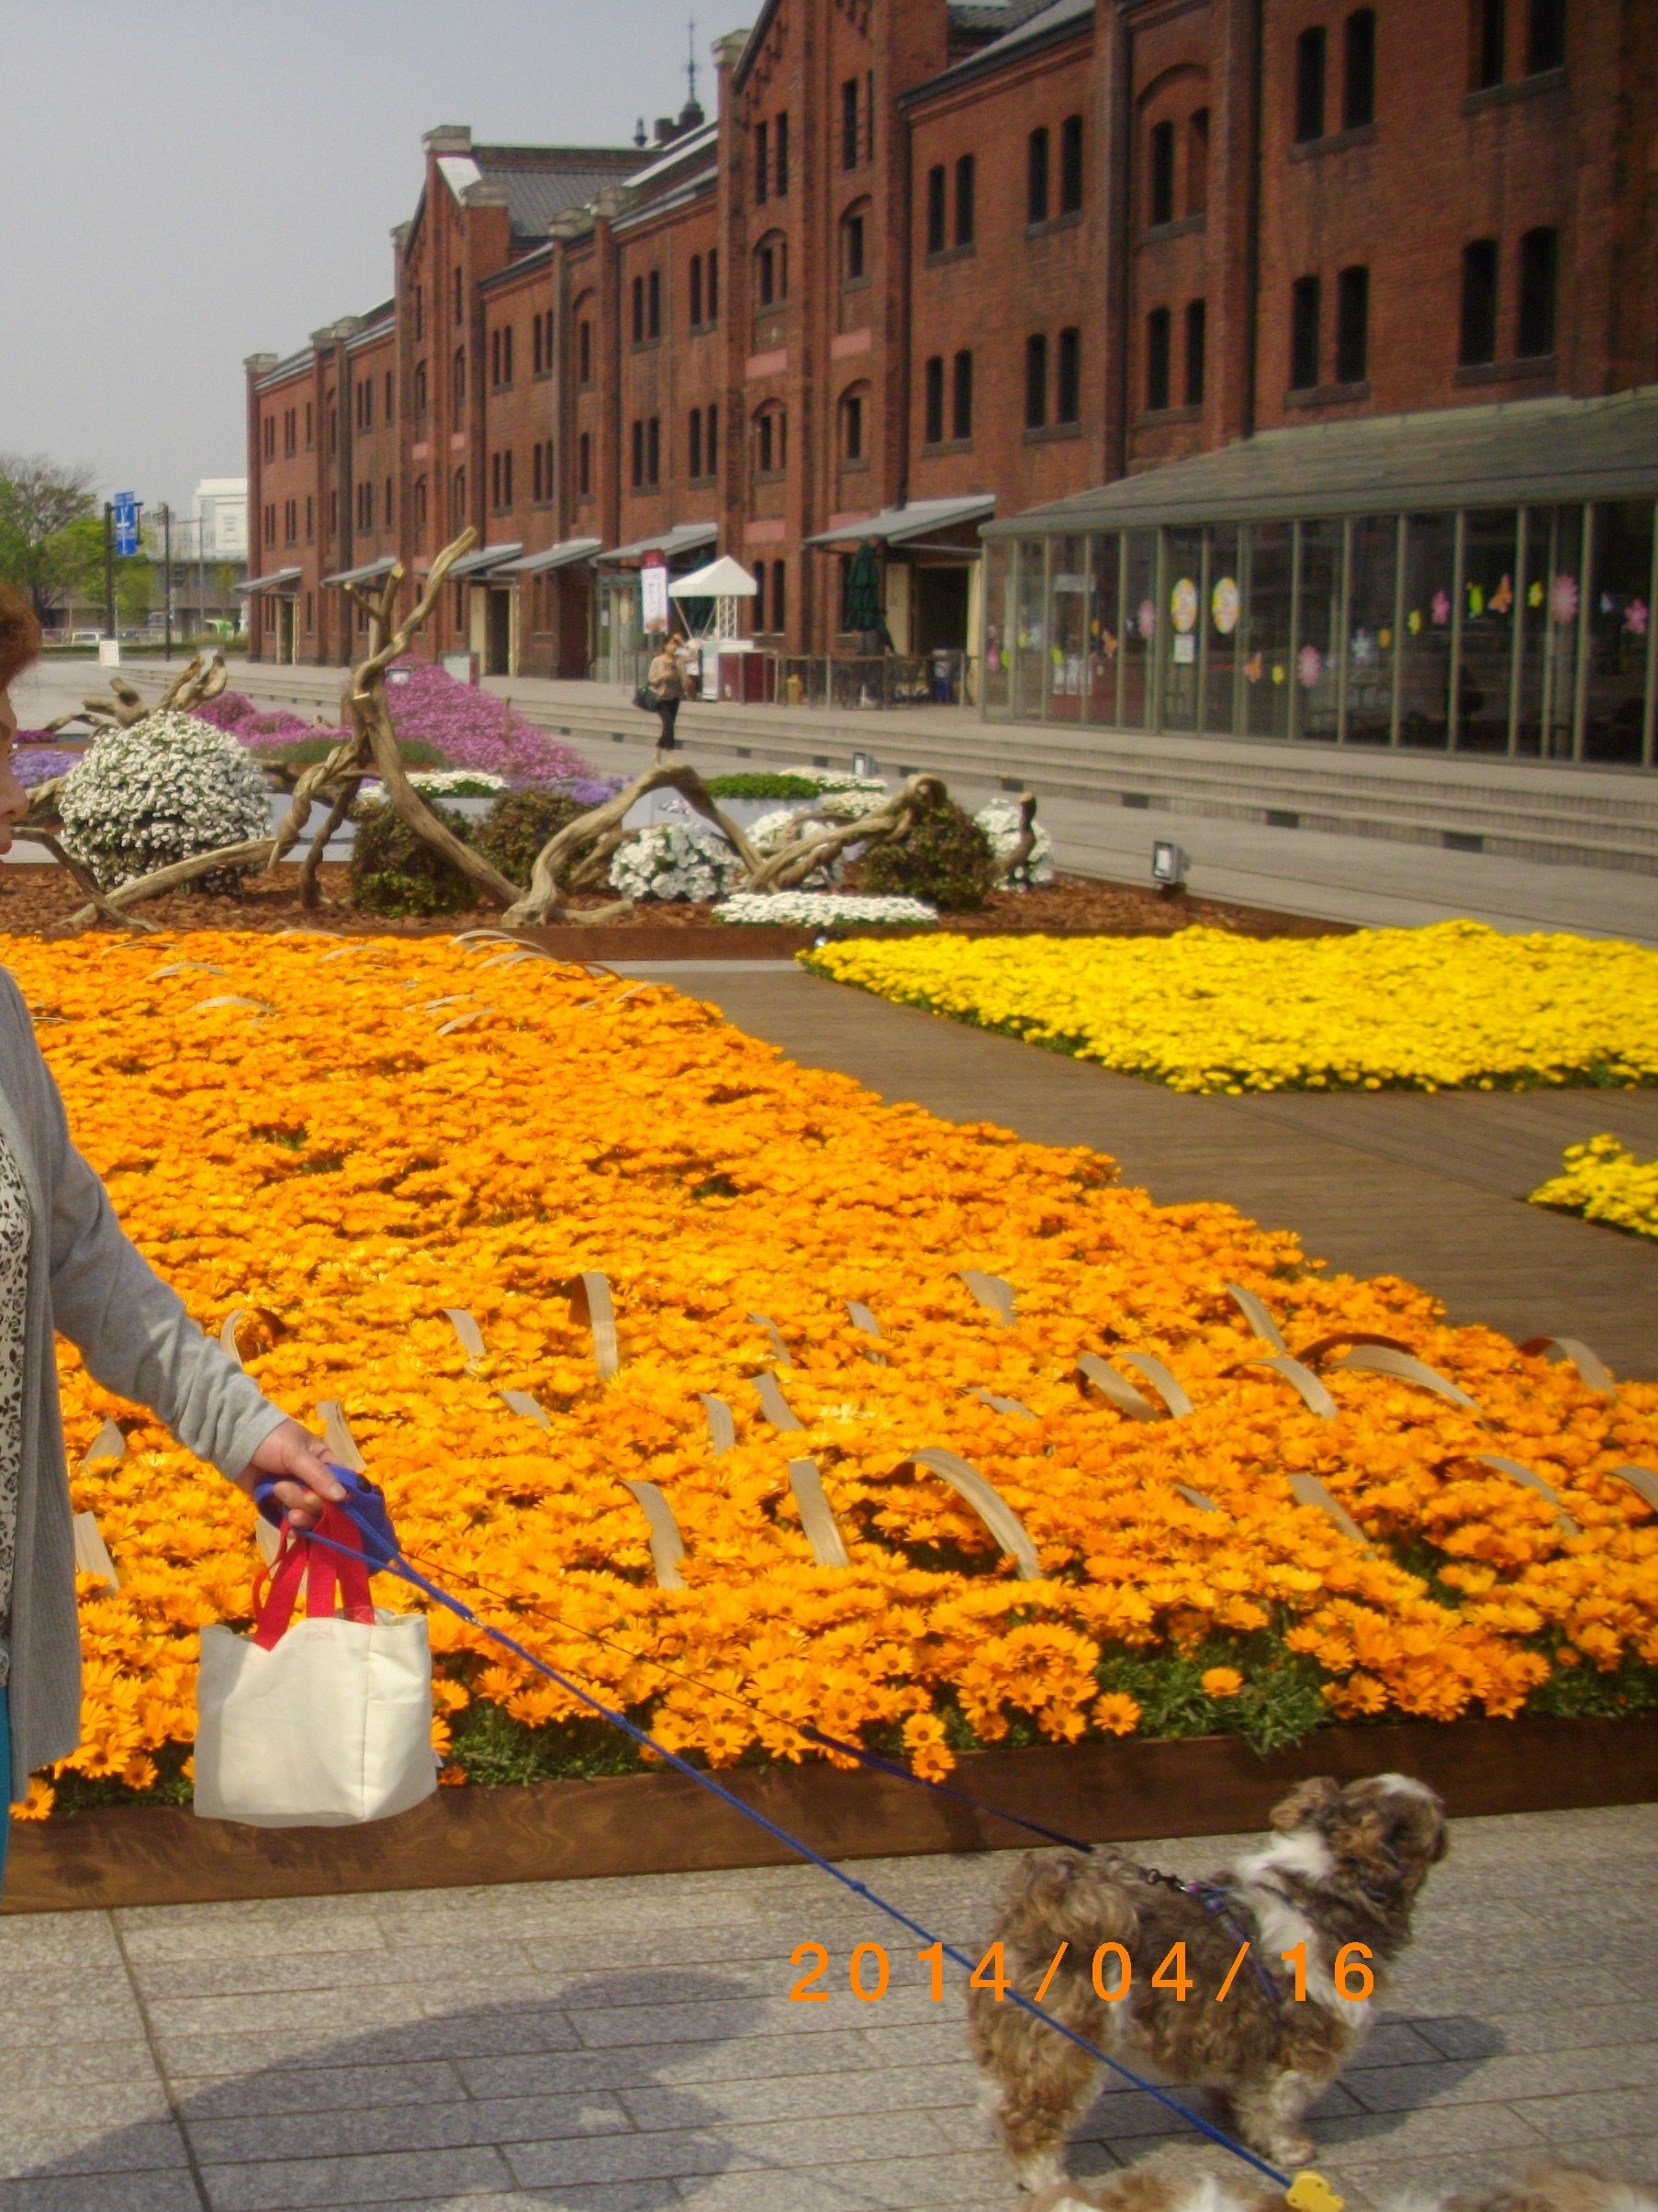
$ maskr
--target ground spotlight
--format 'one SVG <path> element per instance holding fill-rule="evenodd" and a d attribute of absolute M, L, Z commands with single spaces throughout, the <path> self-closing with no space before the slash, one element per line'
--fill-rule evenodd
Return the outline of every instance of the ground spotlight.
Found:
<path fill-rule="evenodd" d="M 1173 840 L 1159 840 L 1154 843 L 1151 872 L 1153 881 L 1166 896 L 1183 891 L 1191 863 L 1190 855 Z"/>

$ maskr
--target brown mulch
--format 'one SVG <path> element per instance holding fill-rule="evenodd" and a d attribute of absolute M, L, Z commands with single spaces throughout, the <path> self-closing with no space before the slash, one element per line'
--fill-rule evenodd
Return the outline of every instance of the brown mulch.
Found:
<path fill-rule="evenodd" d="M 945 927 L 964 933 L 1044 933 L 1165 935 L 1196 923 L 1257 937 L 1305 937 L 1345 933 L 1347 925 L 1186 896 L 1166 898 L 1148 888 L 1061 875 L 1051 884 L 1027 891 L 994 893 L 978 913 L 945 916 Z M 308 912 L 298 902 L 297 866 L 287 866 L 274 877 L 253 876 L 241 897 L 211 896 L 185 889 L 147 900 L 135 913 L 167 933 L 198 930 L 275 931 L 308 925 L 338 933 L 401 935 L 444 933 L 499 922 L 499 912 L 489 905 L 434 921 L 403 921 L 359 912 L 348 904 L 348 866 L 327 863 L 320 871 L 323 904 Z M 65 869 L 30 864 L 0 870 L 0 935 L 54 935 L 86 900 Z M 623 956 L 630 933 L 649 934 L 652 953 L 660 952 L 660 940 L 691 931 L 715 936 L 734 952 L 757 940 L 752 930 L 711 923 L 709 904 L 689 902 L 642 906 L 635 920 L 604 925 L 604 942 L 612 957 Z M 577 910 L 612 903 L 611 897 L 594 894 L 570 902 Z M 100 932 L 113 927 L 100 919 L 93 926 Z"/>

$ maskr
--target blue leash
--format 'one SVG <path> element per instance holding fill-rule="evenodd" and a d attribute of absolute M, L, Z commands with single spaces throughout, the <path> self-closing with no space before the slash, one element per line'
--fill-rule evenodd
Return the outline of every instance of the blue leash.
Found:
<path fill-rule="evenodd" d="M 379 1490 L 353 1471 L 329 1462 L 330 1469 L 347 1491 L 342 1507 L 362 1537 L 361 1550 L 312 1532 L 301 1540 L 319 1543 L 348 1558 L 363 1558 L 372 1570 L 394 1573 L 569 1693 L 638 1744 L 883 1914 L 971 1975 L 976 1962 L 729 1791 L 717 1781 L 661 1745 L 622 1714 L 612 1709 L 426 1577 L 406 1560 Z M 1015 1990 L 1007 1991 L 1006 2000 L 1061 2036 L 1287 2192 L 1292 2179 L 1237 2140 Z M 260 1514 L 278 1528 L 286 1525 L 286 1512 L 274 1496 L 275 1477 L 261 1477 L 254 1491 Z"/>

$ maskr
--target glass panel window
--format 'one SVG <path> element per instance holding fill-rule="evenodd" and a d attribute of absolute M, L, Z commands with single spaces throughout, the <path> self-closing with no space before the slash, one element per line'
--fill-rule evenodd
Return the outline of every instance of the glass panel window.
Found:
<path fill-rule="evenodd" d="M 1017 714 L 1034 720 L 1041 716 L 1046 685 L 1047 638 L 1045 621 L 1047 541 L 1036 538 L 1021 545 L 1014 645 L 1013 708 Z"/>
<path fill-rule="evenodd" d="M 1238 653 L 1241 603 L 1239 578 L 1239 531 L 1236 525 L 1213 527 L 1208 533 L 1208 588 L 1203 612 L 1204 644 L 1204 694 L 1202 726 L 1211 733 L 1230 734 L 1235 731 L 1241 678 Z"/>
<path fill-rule="evenodd" d="M 1160 626 L 1157 604 L 1158 564 L 1158 532 L 1144 528 L 1126 533 L 1126 588 L 1122 650 L 1123 666 L 1122 721 L 1124 727 L 1139 728 L 1150 726 L 1154 690 L 1153 675 L 1157 637 Z"/>
<path fill-rule="evenodd" d="M 1159 726 L 1171 731 L 1194 732 L 1199 728 L 1201 614 L 1203 593 L 1203 532 L 1200 527 L 1177 527 L 1166 531 L 1166 598 L 1161 609 L 1162 697 Z"/>
<path fill-rule="evenodd" d="M 1462 620 L 1459 662 L 1457 744 L 1460 751 L 1507 753 L 1516 613 L 1518 562 L 1518 514 L 1514 509 L 1470 510 L 1464 520 Z"/>
<path fill-rule="evenodd" d="M 1295 703 L 1295 735 L 1316 742 L 1334 742 L 1338 735 L 1343 530 L 1339 521 L 1327 520 L 1304 521 L 1300 527 L 1300 564 L 1297 631 L 1293 694 Z"/>
<path fill-rule="evenodd" d="M 1397 521 L 1394 516 L 1359 518 L 1352 522 L 1348 598 L 1348 654 L 1345 738 L 1350 743 L 1387 745 L 1391 741 L 1392 708 L 1396 646 Z"/>
<path fill-rule="evenodd" d="M 1405 600 L 1400 744 L 1417 747 L 1444 747 L 1447 743 L 1454 557 L 1455 516 L 1451 513 L 1410 516 L 1407 520 L 1405 563 Z"/>
<path fill-rule="evenodd" d="M 1050 720 L 1081 720 L 1087 666 L 1090 577 L 1086 564 L 1087 541 L 1079 535 L 1050 540 L 1048 686 L 1047 710 Z"/>
<path fill-rule="evenodd" d="M 984 702 L 989 709 L 1007 708 L 1010 702 L 1009 642 L 1016 624 L 1014 588 L 1014 544 L 1007 540 L 986 541 L 984 580 L 984 634 L 982 643 L 982 680 Z"/>
<path fill-rule="evenodd" d="M 1245 734 L 1283 738 L 1288 735 L 1291 642 L 1293 525 L 1274 522 L 1251 526 L 1246 532 L 1238 650 L 1243 656 Z"/>
<path fill-rule="evenodd" d="M 1530 508 L 1527 520 L 1520 694 L 1516 748 L 1523 754 L 1554 759 L 1571 758 L 1574 712 L 1582 546 L 1582 511 L 1578 506 Z"/>
<path fill-rule="evenodd" d="M 1117 695 L 1122 625 L 1120 600 L 1121 567 L 1121 536 L 1115 531 L 1095 535 L 1091 542 L 1092 583 L 1089 655 L 1089 687 L 1085 712 L 1090 722 L 1114 724 L 1118 719 Z"/>
<path fill-rule="evenodd" d="M 1638 764 L 1641 758 L 1649 628 L 1654 508 L 1650 500 L 1599 503 L 1594 510 L 1592 598 L 1590 607 L 1584 758 Z"/>

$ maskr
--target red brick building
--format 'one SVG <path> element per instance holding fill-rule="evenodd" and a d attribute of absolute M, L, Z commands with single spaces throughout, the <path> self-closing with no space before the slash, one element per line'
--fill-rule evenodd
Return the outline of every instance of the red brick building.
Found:
<path fill-rule="evenodd" d="M 1658 0 L 766 0 L 752 29 L 717 41 L 715 119 L 691 106 L 647 148 L 575 150 L 476 146 L 460 126 L 429 132 L 421 198 L 395 238 L 395 296 L 386 308 L 320 330 L 300 354 L 248 362 L 253 650 L 260 655 L 344 661 L 352 650 L 341 578 L 420 564 L 465 520 L 482 541 L 421 649 L 473 648 L 501 672 L 622 673 L 638 639 L 637 562 L 655 543 L 678 569 L 730 551 L 756 575 L 756 632 L 797 654 L 839 646 L 845 555 L 866 535 L 883 548 L 888 625 L 900 650 L 980 646 L 985 628 L 980 527 L 1260 435 L 1562 395 L 1590 399 L 1658 379 Z"/>

